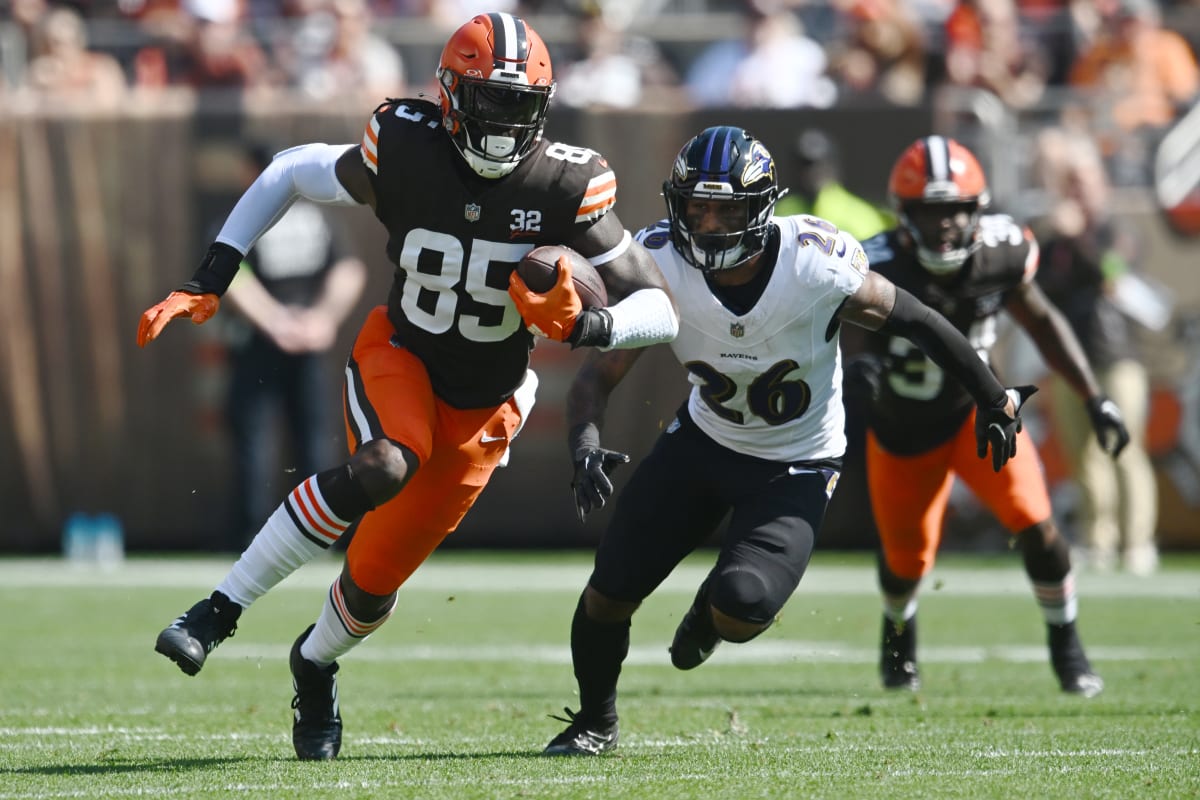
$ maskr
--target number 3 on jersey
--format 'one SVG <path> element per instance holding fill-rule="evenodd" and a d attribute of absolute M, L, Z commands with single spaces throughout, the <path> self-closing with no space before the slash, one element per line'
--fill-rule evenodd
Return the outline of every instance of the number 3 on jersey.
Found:
<path fill-rule="evenodd" d="M 802 380 L 787 380 L 786 376 L 799 367 L 795 361 L 786 359 L 778 362 L 756 377 L 748 386 L 746 392 L 746 405 L 750 412 L 772 426 L 783 424 L 799 417 L 807 411 L 811 402 L 811 388 Z M 735 424 L 745 424 L 745 414 L 724 404 L 736 396 L 739 387 L 735 381 L 706 362 L 692 360 L 684 366 L 703 383 L 699 387 L 699 396 L 717 416 Z"/>

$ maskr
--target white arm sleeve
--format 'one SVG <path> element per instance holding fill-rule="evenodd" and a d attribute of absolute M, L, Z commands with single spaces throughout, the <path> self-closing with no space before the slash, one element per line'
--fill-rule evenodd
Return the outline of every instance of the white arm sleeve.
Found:
<path fill-rule="evenodd" d="M 667 294 L 658 287 L 637 290 L 607 310 L 613 318 L 612 332 L 609 345 L 600 349 L 604 350 L 636 348 L 673 340 L 678 333 L 679 321 Z"/>
<path fill-rule="evenodd" d="M 276 154 L 272 161 L 241 197 L 226 220 L 215 241 L 232 246 L 243 254 L 249 251 L 260 236 L 278 221 L 298 196 L 322 204 L 352 206 L 357 204 L 335 175 L 335 165 L 339 157 L 354 145 L 333 145 L 314 143 L 288 149 Z"/>

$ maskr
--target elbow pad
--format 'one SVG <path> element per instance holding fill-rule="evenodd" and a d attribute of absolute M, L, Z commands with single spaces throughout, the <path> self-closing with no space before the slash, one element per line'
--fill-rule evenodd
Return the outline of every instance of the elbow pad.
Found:
<path fill-rule="evenodd" d="M 622 349 L 631 349 L 673 340 L 678 335 L 679 321 L 667 293 L 658 288 L 639 289 L 606 310 L 612 317 L 611 335 L 607 344 L 601 346 L 601 350 Z"/>

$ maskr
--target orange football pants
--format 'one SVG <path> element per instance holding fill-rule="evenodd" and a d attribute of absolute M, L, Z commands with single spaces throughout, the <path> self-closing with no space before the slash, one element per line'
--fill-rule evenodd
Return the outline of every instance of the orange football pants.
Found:
<path fill-rule="evenodd" d="M 1016 534 L 1051 517 L 1051 507 L 1043 471 L 1034 442 L 1026 430 L 1018 434 L 1017 454 L 998 473 L 993 470 L 991 456 L 977 457 L 973 412 L 953 438 L 933 449 L 913 456 L 896 455 L 883 448 L 872 430 L 867 433 L 867 481 L 884 557 L 890 570 L 900 578 L 917 580 L 931 571 L 943 534 L 943 523 L 953 481 L 956 473 L 1010 533 Z"/>
<path fill-rule="evenodd" d="M 406 349 L 390 342 L 395 332 L 382 305 L 371 311 L 355 342 L 344 397 L 348 441 L 353 451 L 357 442 L 386 437 L 409 448 L 420 460 L 418 471 L 395 497 L 362 517 L 345 556 L 350 575 L 356 586 L 371 594 L 386 595 L 398 589 L 451 531 L 455 530 L 489 480 L 519 424 L 521 415 L 512 399 L 497 407 L 456 410 L 435 395 L 422 361 Z"/>

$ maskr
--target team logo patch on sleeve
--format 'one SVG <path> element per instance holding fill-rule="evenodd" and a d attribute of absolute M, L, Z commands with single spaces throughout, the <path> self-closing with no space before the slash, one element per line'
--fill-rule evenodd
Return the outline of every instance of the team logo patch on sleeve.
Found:
<path fill-rule="evenodd" d="M 598 219 L 606 213 L 615 204 L 616 186 L 615 174 L 609 169 L 591 179 L 583 196 L 575 219 L 576 223 Z"/>
<path fill-rule="evenodd" d="M 869 268 L 869 262 L 864 250 L 857 247 L 851 258 L 850 263 L 852 268 L 861 274 L 866 275 Z"/>

